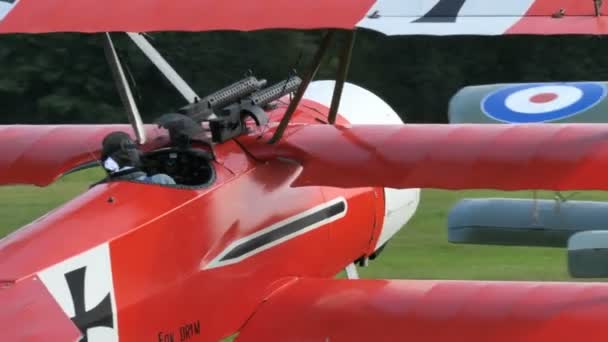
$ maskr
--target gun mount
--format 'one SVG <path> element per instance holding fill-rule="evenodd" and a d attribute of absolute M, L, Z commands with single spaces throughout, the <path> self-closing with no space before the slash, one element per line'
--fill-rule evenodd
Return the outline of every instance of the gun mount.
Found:
<path fill-rule="evenodd" d="M 225 107 L 221 112 L 217 114 L 217 118 L 209 119 L 209 125 L 212 135 L 212 141 L 217 142 L 223 142 L 244 133 L 245 127 L 243 119 L 251 116 L 258 126 L 265 125 L 268 121 L 268 117 L 265 111 L 271 103 L 285 95 L 294 92 L 298 88 L 302 81 L 299 77 L 292 77 L 269 87 L 257 91 Z"/>
<path fill-rule="evenodd" d="M 230 122 L 235 124 L 243 118 L 248 116 L 254 119 L 258 126 L 264 125 L 269 121 L 265 111 L 271 103 L 277 100 L 281 97 L 296 90 L 301 83 L 301 79 L 297 77 L 293 77 L 284 81 L 278 83 L 272 86 L 258 91 L 224 108 L 220 115 L 220 120 L 216 119 L 210 120 L 210 127 L 214 127 L 216 122 L 221 121 L 224 117 Z"/>
<path fill-rule="evenodd" d="M 173 145 L 188 146 L 192 139 L 200 140 L 204 132 L 201 124 L 207 121 L 211 137 L 211 141 L 215 143 L 221 143 L 244 133 L 246 129 L 244 119 L 248 117 L 252 118 L 258 126 L 264 125 L 269 121 L 265 110 L 269 109 L 273 102 L 285 95 L 296 91 L 302 82 L 299 77 L 294 76 L 263 89 L 267 82 L 250 76 L 203 98 L 199 101 L 181 108 L 178 113 L 166 114 L 157 119 L 156 123 L 170 131 L 171 140 Z M 209 139 L 208 135 L 204 140 Z"/>
<path fill-rule="evenodd" d="M 250 76 L 203 98 L 198 102 L 184 107 L 178 111 L 181 115 L 187 116 L 197 123 L 208 122 L 213 142 L 218 143 L 226 141 L 244 133 L 246 128 L 243 120 L 250 116 L 259 127 L 268 123 L 268 117 L 265 111 L 275 101 L 287 94 L 292 93 L 297 90 L 302 81 L 299 77 L 294 76 L 266 88 L 260 89 L 268 82 Z"/>

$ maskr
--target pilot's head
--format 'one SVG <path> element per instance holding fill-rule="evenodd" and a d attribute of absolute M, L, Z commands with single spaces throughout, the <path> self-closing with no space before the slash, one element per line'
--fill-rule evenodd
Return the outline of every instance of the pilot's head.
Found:
<path fill-rule="evenodd" d="M 136 144 L 127 133 L 117 131 L 109 134 L 105 137 L 102 143 L 102 151 L 101 160 L 104 168 L 109 174 L 120 171 L 126 168 L 140 167 L 140 153 Z"/>

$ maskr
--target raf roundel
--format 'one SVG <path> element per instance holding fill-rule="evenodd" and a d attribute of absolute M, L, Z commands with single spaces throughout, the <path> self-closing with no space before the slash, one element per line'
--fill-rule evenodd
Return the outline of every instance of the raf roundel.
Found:
<path fill-rule="evenodd" d="M 573 116 L 585 111 L 597 105 L 607 94 L 606 88 L 603 84 L 590 82 L 579 82 L 577 83 L 540 83 L 508 86 L 495 91 L 484 98 L 481 104 L 482 111 L 488 116 L 499 121 L 509 123 L 535 123 L 555 121 Z"/>

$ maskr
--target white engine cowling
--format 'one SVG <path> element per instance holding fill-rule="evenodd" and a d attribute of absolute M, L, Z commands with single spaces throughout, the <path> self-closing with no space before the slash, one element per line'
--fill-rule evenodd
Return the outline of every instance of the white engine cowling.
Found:
<path fill-rule="evenodd" d="M 368 90 L 350 83 L 345 83 L 338 112 L 352 124 L 398 124 L 403 123 L 398 114 L 383 100 Z M 385 210 L 384 223 L 377 243 L 375 247 L 376 250 L 382 246 L 393 236 L 411 219 L 417 208 L 420 196 L 420 189 L 397 189 L 385 188 Z M 306 98 L 324 105 L 330 107 L 335 81 L 315 81 L 310 84 L 304 96 Z"/>

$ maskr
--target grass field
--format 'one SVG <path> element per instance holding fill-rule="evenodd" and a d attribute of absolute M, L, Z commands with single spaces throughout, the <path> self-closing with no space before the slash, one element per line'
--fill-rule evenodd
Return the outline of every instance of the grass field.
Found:
<path fill-rule="evenodd" d="M 377 262 L 371 262 L 370 267 L 360 270 L 363 277 L 378 278 L 458 279 L 519 280 L 575 280 L 568 276 L 567 267 L 566 248 L 501 247 L 493 246 L 461 245 L 447 243 L 447 216 L 450 208 L 462 198 L 489 197 L 508 197 L 533 198 L 533 191 L 513 192 L 487 191 L 453 191 L 423 190 L 420 207 L 411 222 L 391 241 Z M 597 192 L 575 193 L 574 200 L 608 200 L 608 194 Z M 539 192 L 537 197 L 552 198 L 554 194 L 549 192 Z"/>
<path fill-rule="evenodd" d="M 360 269 L 362 277 L 373 278 L 469 279 L 524 280 L 570 280 L 567 273 L 565 249 L 555 248 L 496 247 L 486 246 L 456 245 L 447 243 L 446 221 L 449 210 L 459 199 L 467 197 L 532 197 L 532 192 L 455 191 L 423 190 L 420 208 L 412 220 L 389 244 L 379 259 L 371 262 L 369 267 Z M 103 174 L 98 170 L 88 170 L 67 176 L 47 188 L 17 186 L 13 187 L 0 187 L 0 237 L 29 222 L 88 188 L 91 183 L 101 178 Z M 608 194 L 598 192 L 577 194 L 574 199 L 608 200 Z M 550 197 L 551 193 L 541 192 L 538 197 Z"/>

